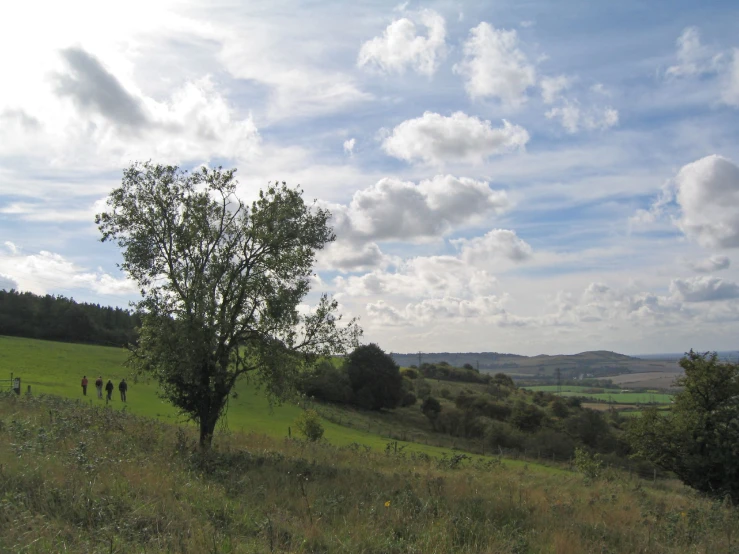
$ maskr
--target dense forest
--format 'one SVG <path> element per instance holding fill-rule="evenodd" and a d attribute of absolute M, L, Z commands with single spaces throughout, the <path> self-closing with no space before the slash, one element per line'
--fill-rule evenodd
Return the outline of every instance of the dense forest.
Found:
<path fill-rule="evenodd" d="M 41 296 L 26 292 L 0 290 L 0 335 L 114 346 L 122 346 L 136 339 L 135 328 L 138 324 L 138 318 L 126 309 L 105 307 L 96 304 L 80 303 L 71 298 L 49 295 Z"/>

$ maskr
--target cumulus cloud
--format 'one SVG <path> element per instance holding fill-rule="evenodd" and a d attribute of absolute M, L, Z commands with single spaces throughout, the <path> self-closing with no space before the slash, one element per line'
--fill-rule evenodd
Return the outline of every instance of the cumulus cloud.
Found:
<path fill-rule="evenodd" d="M 681 168 L 676 178 L 677 200 L 682 212 L 676 222 L 680 229 L 690 238 L 695 240 L 704 247 L 713 248 L 732 248 L 739 247 L 739 167 L 723 157 L 711 155 L 689 164 Z"/>
<path fill-rule="evenodd" d="M 458 111 L 448 117 L 432 112 L 425 112 L 422 117 L 404 121 L 394 128 L 391 134 L 384 139 L 382 146 L 385 152 L 392 156 L 409 162 L 420 161 L 435 164 L 447 162 L 470 163 L 481 163 L 490 156 L 524 148 L 529 139 L 529 134 L 524 128 L 503 120 L 503 127 L 493 128 L 490 122 Z"/>
<path fill-rule="evenodd" d="M 679 295 L 684 302 L 706 302 L 732 299 L 739 297 L 739 284 L 711 276 L 700 276 L 687 279 L 673 279 L 671 283 L 671 290 Z"/>
<path fill-rule="evenodd" d="M 545 114 L 548 119 L 558 120 L 564 129 L 572 135 L 582 129 L 589 130 L 605 130 L 618 124 L 619 119 L 619 115 L 617 110 L 611 107 L 600 108 L 594 107 L 583 109 L 578 101 L 573 101 L 563 100 L 560 106 L 554 107 Z"/>
<path fill-rule="evenodd" d="M 501 213 L 509 207 L 510 203 L 505 191 L 492 190 L 487 182 L 447 175 L 438 175 L 433 178 L 416 183 L 386 177 L 368 188 L 357 191 L 348 205 L 328 205 L 332 215 L 331 223 L 340 240 L 363 242 L 382 240 L 409 241 L 437 238 L 456 226 L 476 221 L 479 217 L 492 213 Z"/>
<path fill-rule="evenodd" d="M 99 294 L 108 295 L 134 295 L 137 291 L 136 284 L 126 278 L 116 278 L 100 269 L 92 271 L 79 266 L 61 255 L 47 251 L 41 251 L 37 254 L 25 255 L 11 249 L 10 255 L 0 254 L 0 274 L 14 282 L 17 288 L 40 294 L 68 289 L 86 289 Z"/>
<path fill-rule="evenodd" d="M 343 271 L 368 271 L 380 267 L 386 267 L 392 260 L 382 252 L 378 245 L 374 242 L 360 245 L 347 241 L 338 241 L 328 245 L 317 255 L 317 269 L 333 269 Z"/>
<path fill-rule="evenodd" d="M 464 78 L 466 91 L 472 99 L 492 97 L 498 99 L 502 104 L 516 108 L 526 100 L 526 90 L 536 84 L 536 74 L 534 66 L 528 61 L 527 57 L 519 48 L 518 36 L 515 30 L 509 31 L 495 28 L 485 21 L 470 30 L 470 35 L 463 45 L 464 59 L 453 67 L 453 71 Z"/>
<path fill-rule="evenodd" d="M 344 141 L 343 146 L 344 152 L 350 156 L 353 156 L 353 152 L 356 142 L 355 138 L 351 138 Z"/>
<path fill-rule="evenodd" d="M 458 239 L 450 242 L 460 249 L 460 257 L 467 263 L 479 266 L 492 262 L 507 260 L 519 262 L 531 259 L 533 250 L 530 245 L 518 237 L 514 231 L 503 229 L 495 229 L 488 232 L 483 236 L 470 239 Z"/>
<path fill-rule="evenodd" d="M 399 262 L 393 271 L 383 270 L 375 270 L 363 275 L 354 275 L 347 277 L 337 277 L 334 284 L 341 293 L 356 297 L 371 297 L 382 296 L 387 300 L 393 297 L 404 299 L 442 298 L 448 296 L 471 298 L 475 296 L 492 294 L 497 286 L 497 279 L 486 270 L 473 267 L 454 256 L 419 256 Z"/>
<path fill-rule="evenodd" d="M 693 271 L 700 273 L 710 273 L 721 270 L 730 268 L 730 260 L 727 256 L 719 255 L 715 255 L 703 260 L 697 261 L 688 261 L 687 264 Z"/>
<path fill-rule="evenodd" d="M 360 50 L 357 61 L 359 67 L 374 68 L 387 73 L 403 73 L 409 68 L 420 74 L 430 76 L 434 74 L 446 53 L 446 30 L 444 18 L 432 10 L 422 10 L 416 16 L 426 30 L 426 37 L 419 33 L 416 24 L 410 19 L 405 17 L 394 21 L 386 28 L 383 34 L 364 43 Z"/>

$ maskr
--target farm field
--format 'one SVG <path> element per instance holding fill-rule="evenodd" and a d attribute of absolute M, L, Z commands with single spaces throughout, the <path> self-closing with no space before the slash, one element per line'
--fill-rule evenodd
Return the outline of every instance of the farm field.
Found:
<path fill-rule="evenodd" d="M 665 404 L 670 403 L 672 399 L 672 395 L 660 392 L 656 390 L 648 390 L 636 392 L 632 391 L 624 392 L 619 389 L 604 389 L 604 393 L 594 393 L 586 391 L 592 391 L 594 387 L 590 386 L 568 386 L 545 385 L 541 386 L 537 386 L 523 387 L 528 390 L 557 393 L 558 388 L 562 390 L 558 393 L 562 396 L 580 396 L 603 402 L 611 402 L 621 404 Z"/>
<path fill-rule="evenodd" d="M 642 387 L 664 389 L 675 388 L 674 385 L 675 380 L 682 375 L 682 369 L 678 372 L 649 371 L 642 373 L 633 373 L 614 376 L 609 378 L 613 383 L 626 388 Z"/>
<path fill-rule="evenodd" d="M 104 405 L 105 401 L 97 400 L 93 383 L 98 374 L 105 380 L 112 379 L 116 387 L 110 407 L 115 410 L 125 410 L 138 415 L 156 418 L 169 423 L 185 423 L 172 406 L 158 397 L 156 383 L 129 380 L 129 370 L 124 366 L 127 354 L 123 349 L 0 336 L 0 378 L 9 378 L 11 372 L 22 380 L 22 392 L 30 385 L 34 395 L 51 394 L 83 401 L 91 405 Z M 216 434 L 225 430 L 262 434 L 278 438 L 287 436 L 301 410 L 298 405 L 287 403 L 273 407 L 253 383 L 243 380 L 235 387 L 236 397 L 230 400 L 228 412 L 217 429 Z M 386 433 L 393 430 L 392 414 L 378 417 L 372 415 L 358 418 L 348 413 L 346 419 L 360 420 L 362 424 L 349 427 L 333 422 L 341 419 L 341 412 L 331 408 L 331 420 L 324 419 L 325 439 L 333 445 L 341 446 L 359 443 L 377 450 L 384 450 L 390 440 Z M 454 451 L 450 448 L 403 441 L 397 442 L 409 452 L 417 452 L 435 456 L 448 455 Z M 124 405 L 120 402 L 117 385 L 122 377 L 129 381 L 128 402 Z M 87 396 L 82 396 L 80 380 L 86 374 L 90 382 Z M 555 470 L 541 465 L 546 471 Z M 512 464 L 525 464 L 513 460 Z"/>

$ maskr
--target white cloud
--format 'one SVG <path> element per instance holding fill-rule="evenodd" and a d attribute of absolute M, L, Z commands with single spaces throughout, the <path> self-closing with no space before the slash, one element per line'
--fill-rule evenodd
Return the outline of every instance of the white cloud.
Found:
<path fill-rule="evenodd" d="M 9 255 L 0 255 L 0 273 L 17 284 L 17 288 L 39 294 L 69 289 L 85 289 L 101 295 L 135 295 L 138 290 L 135 284 L 126 278 L 116 278 L 100 269 L 96 271 L 91 271 L 79 266 L 61 255 L 46 251 L 41 251 L 37 254 L 21 255 L 17 250 Z"/>
<path fill-rule="evenodd" d="M 679 295 L 684 302 L 706 302 L 732 299 L 739 297 L 739 284 L 710 276 L 701 276 L 685 279 L 673 279 L 671 283 L 671 290 Z"/>
<path fill-rule="evenodd" d="M 459 249 L 461 258 L 467 263 L 479 267 L 505 260 L 519 262 L 531 259 L 533 251 L 530 245 L 518 237 L 514 231 L 502 229 L 495 229 L 488 232 L 483 236 L 470 239 L 458 239 L 449 241 Z"/>
<path fill-rule="evenodd" d="M 343 146 L 344 152 L 350 156 L 353 156 L 353 152 L 356 142 L 355 138 L 351 138 L 344 141 Z"/>
<path fill-rule="evenodd" d="M 434 74 L 446 53 L 446 31 L 444 18 L 432 10 L 423 10 L 417 14 L 418 21 L 426 28 L 426 36 L 419 34 L 416 25 L 411 19 L 403 18 L 393 21 L 385 30 L 383 34 L 364 43 L 360 50 L 357 61 L 357 66 L 376 68 L 387 73 L 404 73 L 408 67 L 420 74 L 430 76 Z"/>
<path fill-rule="evenodd" d="M 316 265 L 317 269 L 334 269 L 342 271 L 368 271 L 377 268 L 387 266 L 392 260 L 382 252 L 377 244 L 373 242 L 360 245 L 355 244 L 350 241 L 339 241 L 330 244 L 318 253 Z"/>
<path fill-rule="evenodd" d="M 686 264 L 694 271 L 700 273 L 710 273 L 729 268 L 731 263 L 729 258 L 727 256 L 719 255 L 715 255 L 706 259 L 695 262 L 689 261 Z"/>
<path fill-rule="evenodd" d="M 11 253 L 12 254 L 18 254 L 20 251 L 18 247 L 13 243 L 9 241 L 4 241 L 4 245 Z"/>
<path fill-rule="evenodd" d="M 618 124 L 619 119 L 619 115 L 617 110 L 611 107 L 582 109 L 578 101 L 573 101 L 563 100 L 561 105 L 553 108 L 545 114 L 548 119 L 554 119 L 559 120 L 563 128 L 570 133 L 575 133 L 582 129 L 589 130 L 606 130 Z"/>
<path fill-rule="evenodd" d="M 720 54 L 716 54 L 713 50 L 701 44 L 699 32 L 697 28 L 693 27 L 687 27 L 676 41 L 677 49 L 677 64 L 669 67 L 666 71 L 667 77 L 679 77 L 699 75 L 716 71 L 717 65 L 719 61 Z"/>
<path fill-rule="evenodd" d="M 723 157 L 712 155 L 686 165 L 681 168 L 676 178 L 677 192 L 677 201 L 681 208 L 681 213 L 676 222 L 680 229 L 690 238 L 695 240 L 704 247 L 713 248 L 732 248 L 739 247 L 739 167 Z"/>
<path fill-rule="evenodd" d="M 420 161 L 435 164 L 447 162 L 468 163 L 481 163 L 489 157 L 501 153 L 524 148 L 529 139 L 529 134 L 524 128 L 503 120 L 503 127 L 493 128 L 489 121 L 470 116 L 462 112 L 456 112 L 448 117 L 432 112 L 427 111 L 419 118 L 407 120 L 395 127 L 390 135 L 384 139 L 382 146 L 386 153 L 392 156 L 409 162 Z"/>
<path fill-rule="evenodd" d="M 571 79 L 564 75 L 560 75 L 556 77 L 543 77 L 539 84 L 541 89 L 542 99 L 545 104 L 551 104 L 560 99 L 562 92 L 570 87 L 572 83 Z"/>
<path fill-rule="evenodd" d="M 119 169 L 134 159 L 155 159 L 162 162 L 179 163 L 185 161 L 206 162 L 214 157 L 249 158 L 255 154 L 262 140 L 250 114 L 244 117 L 236 112 L 209 77 L 187 82 L 162 101 L 127 90 L 99 59 L 81 48 L 63 50 L 64 67 L 56 74 L 57 87 L 35 104 L 26 107 L 27 117 L 39 121 L 39 125 L 28 125 L 16 120 L 14 125 L 0 125 L 0 156 L 27 156 L 38 167 L 89 169 Z"/>
<path fill-rule="evenodd" d="M 465 89 L 472 99 L 490 97 L 499 99 L 505 106 L 516 107 L 525 102 L 527 89 L 536 84 L 536 74 L 534 66 L 529 62 L 526 56 L 519 48 L 517 32 L 513 30 L 508 31 L 494 28 L 485 21 L 470 30 L 470 35 L 463 45 L 464 60 L 454 66 L 453 70 L 465 78 Z"/>
<path fill-rule="evenodd" d="M 332 214 L 331 222 L 339 239 L 355 242 L 375 241 L 379 240 L 410 241 L 439 238 L 454 227 L 475 222 L 482 216 L 494 213 L 501 213 L 511 205 L 505 192 L 492 190 L 487 182 L 447 175 L 438 175 L 415 184 L 411 182 L 388 178 L 382 179 L 371 187 L 357 191 L 348 205 L 333 204 L 328 206 Z"/>

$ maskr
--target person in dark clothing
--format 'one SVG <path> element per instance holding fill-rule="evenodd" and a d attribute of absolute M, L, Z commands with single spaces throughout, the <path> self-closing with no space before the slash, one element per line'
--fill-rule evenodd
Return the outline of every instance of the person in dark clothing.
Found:
<path fill-rule="evenodd" d="M 106 400 L 108 401 L 112 400 L 112 393 L 114 389 L 114 386 L 110 378 L 105 386 L 105 389 L 107 393 L 107 397 Z"/>
<path fill-rule="evenodd" d="M 88 380 L 86 376 L 83 376 L 81 383 L 83 394 L 84 395 L 86 396 L 87 388 L 88 384 Z"/>
<path fill-rule="evenodd" d="M 102 377 L 100 376 L 96 379 L 95 383 L 97 395 L 99 399 L 102 399 L 103 381 Z"/>
<path fill-rule="evenodd" d="M 127 384 L 125 380 L 126 379 L 122 379 L 118 386 L 119 392 L 120 392 L 121 400 L 126 403 Z"/>

